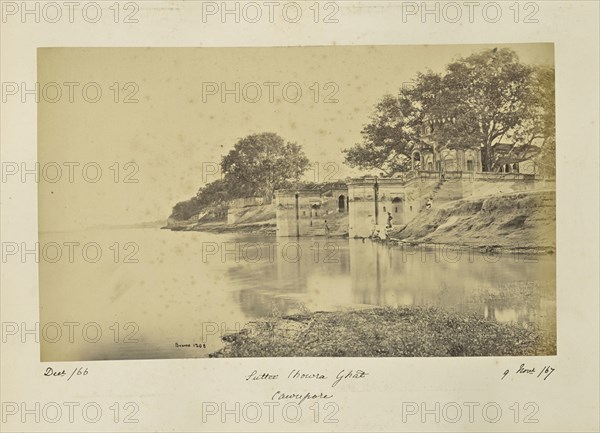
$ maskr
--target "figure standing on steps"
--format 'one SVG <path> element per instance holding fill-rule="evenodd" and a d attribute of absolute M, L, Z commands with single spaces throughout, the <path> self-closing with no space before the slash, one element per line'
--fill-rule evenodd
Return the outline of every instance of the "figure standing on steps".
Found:
<path fill-rule="evenodd" d="M 324 220 L 324 225 L 325 233 L 326 237 L 329 237 L 330 235 L 330 230 L 327 220 Z"/>
<path fill-rule="evenodd" d="M 392 228 L 392 222 L 393 218 L 391 214 L 391 212 L 388 212 L 387 224 L 387 228 L 390 229 Z"/>

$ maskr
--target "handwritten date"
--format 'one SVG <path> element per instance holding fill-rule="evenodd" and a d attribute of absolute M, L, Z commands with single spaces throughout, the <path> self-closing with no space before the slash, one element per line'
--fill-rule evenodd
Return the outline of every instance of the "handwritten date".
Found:
<path fill-rule="evenodd" d="M 521 364 L 519 368 L 515 370 L 513 374 L 518 375 L 532 375 L 545 381 L 556 369 L 550 366 L 545 366 L 538 370 L 534 367 L 528 367 L 527 368 L 525 364 Z M 503 374 L 501 381 L 511 373 L 510 369 L 506 369 Z"/>
<path fill-rule="evenodd" d="M 44 376 L 49 377 L 68 377 L 67 380 L 68 382 L 74 376 L 84 376 L 88 374 L 88 369 L 81 367 L 75 368 L 71 371 L 70 369 L 68 374 L 66 369 L 60 370 L 55 370 L 51 367 L 47 367 L 44 373 Z"/>

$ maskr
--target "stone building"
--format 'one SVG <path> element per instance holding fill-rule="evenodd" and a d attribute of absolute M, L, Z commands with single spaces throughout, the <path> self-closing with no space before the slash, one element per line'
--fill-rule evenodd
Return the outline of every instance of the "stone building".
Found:
<path fill-rule="evenodd" d="M 414 218 L 422 208 L 426 206 L 426 200 L 433 195 L 433 190 L 438 179 L 434 177 L 423 181 L 420 177 L 409 180 L 397 178 L 387 178 L 365 177 L 350 180 L 348 184 L 348 192 L 350 204 L 349 227 L 349 237 L 369 237 L 376 228 L 384 229 L 390 218 L 393 226 L 402 225 Z"/>
<path fill-rule="evenodd" d="M 432 149 L 417 149 L 412 152 L 411 157 L 411 169 L 415 171 L 444 172 L 482 172 L 482 167 L 481 152 L 476 149 L 451 149 L 445 148 L 440 150 Z"/>
<path fill-rule="evenodd" d="M 277 235 L 283 237 L 325 236 L 328 226 L 330 235 L 343 235 L 348 233 L 348 212 L 349 208 L 348 193 L 348 186 L 344 183 L 335 183 L 321 186 L 315 189 L 282 190 L 275 193 L 275 197 L 277 221 Z"/>
<path fill-rule="evenodd" d="M 331 235 L 347 234 L 351 237 L 369 237 L 377 230 L 384 231 L 389 222 L 395 227 L 407 224 L 425 209 L 468 197 L 549 187 L 553 187 L 553 180 L 548 184 L 531 170 L 534 151 L 522 152 L 516 151 L 512 145 L 499 145 L 496 150 L 501 169 L 497 172 L 484 172 L 480 147 L 454 149 L 437 145 L 426 136 L 411 154 L 411 171 L 388 177 L 367 176 L 348 180 L 344 183 L 324 185 L 318 189 L 277 191 L 276 196 L 277 220 L 277 234 L 283 237 L 318 236 L 326 234 L 325 220 Z"/>

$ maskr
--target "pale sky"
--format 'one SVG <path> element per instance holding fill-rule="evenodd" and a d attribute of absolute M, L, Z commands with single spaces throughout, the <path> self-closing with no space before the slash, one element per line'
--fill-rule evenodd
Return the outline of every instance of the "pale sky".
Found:
<path fill-rule="evenodd" d="M 328 180 L 326 169 L 339 168 L 333 179 L 361 173 L 344 166 L 341 150 L 361 141 L 360 131 L 377 103 L 386 92 L 394 94 L 418 72 L 430 69 L 439 73 L 452 60 L 493 46 L 514 48 L 524 63 L 554 65 L 553 44 L 521 44 L 515 45 L 378 46 L 374 47 L 349 46 L 269 48 L 45 48 L 38 51 L 38 83 L 57 82 L 64 93 L 57 103 L 40 102 L 38 113 L 38 159 L 42 165 L 48 162 L 78 162 L 73 183 L 68 182 L 66 165 L 62 180 L 54 183 L 39 180 L 40 230 L 67 230 L 105 224 L 127 224 L 167 218 L 175 202 L 191 198 L 203 183 L 202 168 L 219 163 L 222 156 L 232 149 L 238 139 L 253 133 L 275 132 L 286 140 L 300 143 L 312 163 L 320 163 L 321 177 L 316 179 L 313 171 L 307 175 L 310 180 Z M 249 83 L 258 83 L 263 95 L 257 99 L 254 85 L 247 87 L 247 98 L 259 100 L 255 104 L 229 95 L 225 103 L 221 101 L 221 83 L 234 90 L 236 81 L 242 88 Z M 111 87 L 115 83 L 137 83 L 137 103 L 122 103 L 123 98 L 135 87 L 119 92 L 117 104 Z M 87 182 L 82 177 L 81 166 L 92 161 L 104 170 L 98 183 Z M 82 99 L 82 86 L 96 82 L 103 92 L 97 104 Z M 288 83 L 298 83 L 303 95 L 295 103 L 284 100 L 281 89 Z M 139 183 L 123 183 L 124 176 L 134 170 L 123 166 L 133 161 L 140 169 L 133 177 Z M 73 103 L 69 102 L 67 82 L 76 82 Z M 336 103 L 325 103 L 324 99 L 337 87 Z M 295 84 L 288 86 L 288 98 L 296 98 Z M 202 93 L 215 88 L 209 83 L 217 83 L 217 95 Z M 55 98 L 53 89 L 49 85 L 47 98 Z M 269 100 L 270 88 L 274 91 L 275 102 Z M 113 180 L 119 166 L 119 183 Z M 88 96 L 94 97 L 94 88 L 90 86 Z M 317 97 L 315 83 L 321 89 Z M 88 175 L 95 176 L 91 167 Z"/>

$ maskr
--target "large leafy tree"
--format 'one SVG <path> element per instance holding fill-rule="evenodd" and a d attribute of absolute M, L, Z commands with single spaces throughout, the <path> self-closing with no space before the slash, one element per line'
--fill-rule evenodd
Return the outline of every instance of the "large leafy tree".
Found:
<path fill-rule="evenodd" d="M 376 169 L 388 176 L 400 171 L 408 171 L 410 163 L 410 155 L 418 135 L 415 127 L 418 113 L 409 97 L 408 92 L 402 90 L 399 96 L 386 95 L 377 105 L 371 117 L 371 122 L 365 126 L 362 131 L 363 142 L 344 150 L 346 163 L 352 167 L 358 167 L 366 169 Z"/>
<path fill-rule="evenodd" d="M 195 197 L 191 199 L 179 202 L 173 207 L 170 217 L 178 221 L 182 221 L 187 220 L 199 212 L 200 207 L 196 198 Z"/>
<path fill-rule="evenodd" d="M 273 133 L 262 133 L 248 136 L 238 141 L 233 149 L 222 160 L 221 165 L 223 177 L 200 188 L 195 197 L 178 203 L 174 206 L 171 217 L 177 220 L 186 220 L 197 214 L 203 209 L 226 204 L 229 200 L 246 197 L 264 197 L 270 200 L 276 189 L 292 187 L 299 183 L 300 178 L 309 165 L 309 161 L 298 144 L 286 142 L 278 135 Z"/>
<path fill-rule="evenodd" d="M 449 64 L 441 75 L 431 72 L 418 74 L 412 89 L 402 89 L 397 97 L 387 96 L 378 104 L 369 124 L 363 128 L 363 142 L 346 151 L 346 162 L 350 165 L 367 169 L 378 168 L 388 174 L 409 169 L 408 161 L 415 146 L 434 145 L 455 149 L 476 147 L 481 149 L 484 171 L 494 171 L 501 161 L 495 147 L 502 142 L 505 155 L 507 143 L 509 152 L 522 155 L 533 155 L 530 151 L 538 148 L 541 139 L 549 142 L 546 147 L 550 148 L 554 136 L 552 120 L 554 116 L 553 70 L 533 67 L 521 63 L 515 52 L 509 49 L 490 49 L 459 59 Z"/>
<path fill-rule="evenodd" d="M 555 154 L 556 148 L 555 125 L 555 102 L 554 67 L 535 67 L 532 83 L 533 101 L 529 106 L 527 115 L 522 123 L 509 133 L 509 139 L 515 151 L 525 154 L 532 151 L 539 153 L 536 162 L 538 172 L 548 175 L 555 175 Z"/>
<path fill-rule="evenodd" d="M 195 197 L 178 203 L 174 206 L 170 217 L 179 221 L 186 220 L 199 213 L 202 209 L 213 206 L 218 206 L 226 203 L 229 199 L 233 198 L 230 193 L 226 179 L 219 179 L 207 184 L 199 189 Z"/>
<path fill-rule="evenodd" d="M 434 136 L 439 143 L 454 146 L 481 146 L 483 167 L 484 171 L 493 171 L 495 167 L 495 145 L 508 139 L 507 134 L 519 127 L 530 119 L 532 107 L 537 102 L 533 83 L 533 68 L 520 62 L 515 52 L 509 49 L 494 49 L 477 53 L 449 64 L 443 77 L 440 100 L 443 105 L 439 108 L 447 110 L 447 116 L 452 121 L 443 123 L 435 131 Z"/>
<path fill-rule="evenodd" d="M 199 207 L 221 204 L 234 197 L 232 197 L 227 179 L 218 179 L 200 188 L 197 193 L 195 198 Z"/>
<path fill-rule="evenodd" d="M 248 136 L 239 140 L 231 151 L 222 159 L 221 168 L 233 196 L 239 197 L 252 196 L 259 196 L 271 199 L 276 189 L 289 188 L 299 181 L 301 176 L 308 167 L 310 162 L 298 144 L 284 141 L 279 135 L 272 133 L 262 133 Z"/>

